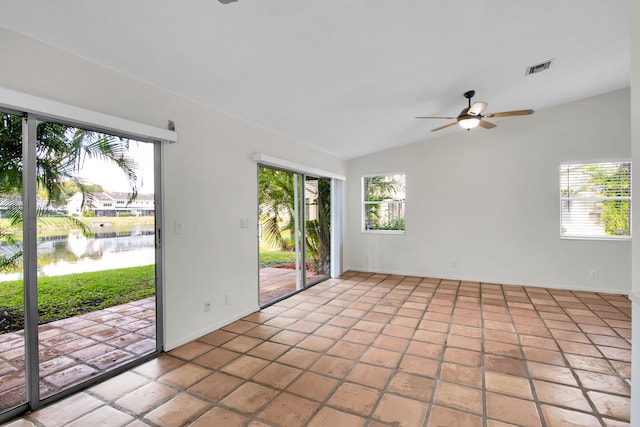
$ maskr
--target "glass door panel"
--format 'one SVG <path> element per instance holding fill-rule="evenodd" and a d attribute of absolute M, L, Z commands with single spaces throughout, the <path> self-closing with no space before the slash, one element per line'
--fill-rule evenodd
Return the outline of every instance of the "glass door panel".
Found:
<path fill-rule="evenodd" d="M 0 157 L 2 161 L 0 172 L 0 414 L 27 402 L 25 366 L 24 317 L 25 310 L 24 299 L 24 283 L 22 279 L 20 259 L 22 252 L 22 220 L 23 216 L 22 187 L 22 117 L 6 113 L 0 111 Z"/>
<path fill-rule="evenodd" d="M 260 272 L 259 277 L 260 305 L 265 306 L 317 282 L 330 278 L 330 251 L 331 183 L 329 179 L 311 177 L 301 174 L 260 166 L 258 170 L 259 193 L 259 235 Z"/>
<path fill-rule="evenodd" d="M 331 269 L 330 261 L 331 257 L 331 232 L 330 228 L 331 208 L 331 181 L 328 179 L 305 176 L 304 194 L 305 206 L 305 234 L 306 250 L 305 255 L 306 259 L 305 266 L 305 283 L 307 287 L 329 278 Z"/>
<path fill-rule="evenodd" d="M 156 320 L 154 145 L 51 122 L 39 122 L 36 150 L 38 169 L 37 221 L 38 327 L 40 400 L 156 351 Z"/>
<path fill-rule="evenodd" d="M 300 267 L 303 261 L 299 255 L 299 249 L 303 244 L 300 231 L 301 221 L 301 206 L 297 196 L 301 190 L 301 175 L 265 167 L 258 167 L 259 223 L 259 281 L 260 305 L 263 306 L 283 298 L 301 288 L 301 278 Z"/>

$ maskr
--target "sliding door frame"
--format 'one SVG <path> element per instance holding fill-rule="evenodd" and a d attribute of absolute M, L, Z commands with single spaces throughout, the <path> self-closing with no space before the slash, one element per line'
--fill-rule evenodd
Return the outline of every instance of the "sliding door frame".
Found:
<path fill-rule="evenodd" d="M 298 165 L 263 154 L 257 153 L 252 156 L 257 165 L 257 178 L 259 178 L 260 168 L 266 168 L 294 174 L 294 189 L 298 188 L 299 182 L 302 187 L 302 199 L 298 200 L 300 195 L 296 194 L 295 204 L 300 207 L 302 218 L 299 219 L 299 212 L 295 212 L 295 221 L 300 223 L 294 228 L 302 234 L 302 251 L 298 251 L 298 236 L 296 236 L 296 270 L 297 282 L 295 291 L 259 306 L 265 308 L 319 283 L 323 280 L 307 285 L 306 268 L 306 218 L 304 194 L 304 190 L 307 176 L 321 180 L 328 180 L 330 184 L 330 222 L 331 226 L 330 239 L 330 254 L 331 270 L 327 279 L 339 276 L 342 272 L 342 241 L 343 219 L 343 199 L 344 177 L 333 173 Z M 259 231 L 258 235 L 258 301 L 260 301 L 260 282 L 259 241 L 261 233 Z M 260 225 L 260 212 L 257 208 L 258 214 L 257 224 Z M 302 262 L 298 262 L 300 254 Z M 257 201 L 259 207 L 259 194 Z"/>
<path fill-rule="evenodd" d="M 162 170 L 164 147 L 163 141 L 155 138 L 145 138 L 122 131 L 115 131 L 111 128 L 67 120 L 62 120 L 54 115 L 26 112 L 0 105 L 1 111 L 22 117 L 22 136 L 23 192 L 22 196 L 23 210 L 23 286 L 25 310 L 24 330 L 25 376 L 26 402 L 15 407 L 0 412 L 0 424 L 28 410 L 36 410 L 47 404 L 61 399 L 97 383 L 108 379 L 158 356 L 164 349 L 164 263 L 163 239 L 164 221 L 162 198 L 163 190 Z M 153 144 L 154 160 L 155 246 L 155 303 L 156 307 L 155 324 L 155 350 L 114 368 L 44 398 L 40 397 L 40 388 L 38 320 L 38 296 L 37 215 L 37 121 L 51 121 L 70 126 Z"/>

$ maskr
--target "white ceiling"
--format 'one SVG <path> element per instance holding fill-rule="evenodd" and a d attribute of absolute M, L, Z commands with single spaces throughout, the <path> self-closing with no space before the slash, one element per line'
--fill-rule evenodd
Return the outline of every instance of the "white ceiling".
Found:
<path fill-rule="evenodd" d="M 346 159 L 460 130 L 457 126 L 434 134 L 429 130 L 448 121 L 413 119 L 417 115 L 455 116 L 467 104 L 462 93 L 475 88 L 477 101 L 489 102 L 486 112 L 528 108 L 541 109 L 628 86 L 630 82 L 629 0 L 444 1 L 412 0 L 243 0 L 225 5 L 216 0 L 2 0 L 0 25 L 185 97 L 196 100 L 300 142 Z M 525 67 L 550 59 L 556 60 L 548 71 L 525 77 Z M 494 119 L 499 126 L 501 120 L 528 120 L 524 117 Z M 477 129 L 473 132 L 499 132 L 499 127 L 493 130 Z"/>

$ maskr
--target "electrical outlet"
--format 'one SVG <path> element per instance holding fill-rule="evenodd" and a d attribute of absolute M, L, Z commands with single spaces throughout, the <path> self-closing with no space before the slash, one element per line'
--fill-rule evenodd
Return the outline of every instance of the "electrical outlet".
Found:
<path fill-rule="evenodd" d="M 454 269 L 454 267 L 455 269 L 457 265 L 455 261 L 451 261 L 450 264 L 450 268 Z"/>
<path fill-rule="evenodd" d="M 204 312 L 209 312 L 211 308 L 211 302 L 209 301 L 204 301 Z"/>
<path fill-rule="evenodd" d="M 589 274 L 589 276 L 591 280 L 595 280 L 599 279 L 599 271 L 597 270 L 591 270 Z"/>
<path fill-rule="evenodd" d="M 225 296 L 225 305 L 231 305 L 232 303 L 232 301 L 231 294 L 227 293 Z"/>
<path fill-rule="evenodd" d="M 250 222 L 249 218 L 241 218 L 241 228 L 244 229 L 248 229 L 250 226 Z"/>

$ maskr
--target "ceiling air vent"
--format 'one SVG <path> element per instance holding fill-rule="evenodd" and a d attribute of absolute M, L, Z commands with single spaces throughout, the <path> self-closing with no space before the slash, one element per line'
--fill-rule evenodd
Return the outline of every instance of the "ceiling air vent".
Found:
<path fill-rule="evenodd" d="M 548 69 L 552 63 L 553 61 L 554 60 L 549 60 L 542 63 L 534 65 L 527 67 L 525 75 L 529 75 L 541 72 Z"/>

